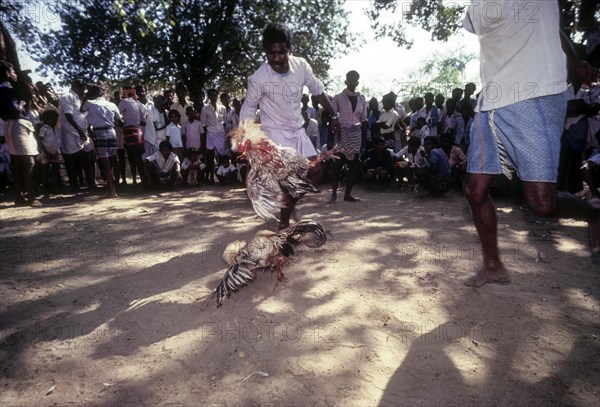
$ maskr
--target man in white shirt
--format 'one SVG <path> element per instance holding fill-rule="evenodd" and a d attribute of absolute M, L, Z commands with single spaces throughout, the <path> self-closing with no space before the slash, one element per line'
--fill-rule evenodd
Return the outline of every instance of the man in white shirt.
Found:
<path fill-rule="evenodd" d="M 81 107 L 81 112 L 88 112 L 88 117 L 90 125 L 93 129 L 95 146 L 101 170 L 102 170 L 112 197 L 116 198 L 117 196 L 114 184 L 113 168 L 117 168 L 117 138 L 115 130 L 115 125 L 122 125 L 123 123 L 118 107 L 113 103 L 106 100 L 103 96 L 104 90 L 102 86 L 98 84 L 88 84 L 87 100 L 84 100 Z"/>
<path fill-rule="evenodd" d="M 156 130 L 152 122 L 155 116 L 155 109 L 153 101 L 148 99 L 147 88 L 144 84 L 138 84 L 135 88 L 138 100 L 143 106 L 145 110 L 145 116 L 144 125 L 142 126 L 144 145 L 142 159 L 146 158 L 147 156 L 152 155 L 157 148 L 156 139 Z"/>
<path fill-rule="evenodd" d="M 500 0 L 493 3 L 498 10 L 495 19 L 485 13 L 485 3 L 473 1 L 468 9 L 464 23 L 466 29 L 479 36 L 481 52 L 481 77 L 483 88 L 477 104 L 477 112 L 472 129 L 468 161 L 468 178 L 465 187 L 465 194 L 470 204 L 483 252 L 483 267 L 472 277 L 464 281 L 466 285 L 476 287 L 489 283 L 510 283 L 510 275 L 501 262 L 498 249 L 496 211 L 488 191 L 493 175 L 504 173 L 509 179 L 515 169 L 523 184 L 523 189 L 528 205 L 536 215 L 586 219 L 589 224 L 589 243 L 593 253 L 600 253 L 600 199 L 582 201 L 569 194 L 557 192 L 556 184 L 560 142 L 566 110 L 566 59 L 561 47 L 559 32 L 559 2 L 543 0 L 529 1 Z M 535 21 L 515 16 L 525 16 L 534 7 Z"/>
<path fill-rule="evenodd" d="M 291 44 L 292 35 L 289 29 L 281 24 L 270 23 L 263 32 L 263 46 L 267 59 L 248 80 L 248 89 L 244 104 L 240 113 L 240 120 L 254 119 L 259 104 L 262 129 L 274 143 L 296 149 L 298 153 L 310 158 L 317 155 L 315 148 L 303 129 L 304 120 L 301 114 L 301 100 L 303 87 L 307 86 L 311 94 L 317 98 L 321 104 L 331 115 L 334 128 L 339 126 L 336 115 L 324 91 L 324 86 L 314 75 L 310 66 L 305 59 L 291 55 L 292 48 Z M 286 207 L 281 210 L 279 229 L 289 226 L 289 220 L 297 200 L 286 194 Z"/>
<path fill-rule="evenodd" d="M 226 133 L 227 133 L 233 130 L 238 126 L 239 122 L 239 118 L 238 114 L 234 108 L 230 105 L 231 101 L 231 96 L 227 93 L 222 93 L 220 96 L 221 103 L 226 109 L 224 116 L 224 125 Z"/>
<path fill-rule="evenodd" d="M 302 114 L 305 121 L 305 126 L 304 124 L 306 134 L 316 147 L 316 145 L 319 135 L 319 131 L 318 124 L 317 120 L 310 117 L 307 111 L 304 111 Z"/>
<path fill-rule="evenodd" d="M 79 81 L 73 81 L 70 90 L 68 94 L 60 97 L 59 102 L 60 116 L 59 120 L 60 124 L 61 149 L 69 182 L 70 188 L 76 192 L 79 188 L 78 176 L 83 168 L 89 186 L 95 185 L 93 179 L 91 166 L 87 162 L 87 156 L 83 149 L 85 144 L 89 142 L 86 132 L 87 127 L 86 116 L 80 111 L 81 103 L 85 89 L 85 84 Z"/>
<path fill-rule="evenodd" d="M 226 143 L 224 121 L 224 116 L 226 112 L 226 108 L 219 101 L 219 95 L 217 89 L 210 89 L 207 93 L 210 102 L 202 108 L 200 121 L 202 122 L 205 128 L 206 140 L 206 147 L 205 145 L 208 183 L 214 183 L 214 167 L 215 149 L 219 155 L 219 160 L 228 153 Z"/>

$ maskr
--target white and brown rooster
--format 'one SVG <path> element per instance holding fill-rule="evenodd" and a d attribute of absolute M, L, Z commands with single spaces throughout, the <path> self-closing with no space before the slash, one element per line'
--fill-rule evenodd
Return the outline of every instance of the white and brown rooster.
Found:
<path fill-rule="evenodd" d="M 327 239 L 323 226 L 316 221 L 302 221 L 277 233 L 265 230 L 257 232 L 253 239 L 247 243 L 243 241 L 234 241 L 227 246 L 223 254 L 223 259 L 228 268 L 221 282 L 213 292 L 217 297 L 217 306 L 221 306 L 225 297 L 229 297 L 231 293 L 237 291 L 256 277 L 255 272 L 260 270 L 276 272 L 278 284 L 282 282 L 284 278 L 283 267 L 288 257 L 294 254 L 294 246 L 301 243 L 311 248 L 321 247 Z"/>
<path fill-rule="evenodd" d="M 286 207 L 285 194 L 297 200 L 308 192 L 319 192 L 307 177 L 309 169 L 320 160 L 310 161 L 292 148 L 279 146 L 272 142 L 265 133 L 261 130 L 260 125 L 251 120 L 245 120 L 240 123 L 237 129 L 229 134 L 232 150 L 244 155 L 247 159 L 250 168 L 246 180 L 247 194 L 257 215 L 264 220 L 277 219 L 276 214 L 279 210 Z"/>

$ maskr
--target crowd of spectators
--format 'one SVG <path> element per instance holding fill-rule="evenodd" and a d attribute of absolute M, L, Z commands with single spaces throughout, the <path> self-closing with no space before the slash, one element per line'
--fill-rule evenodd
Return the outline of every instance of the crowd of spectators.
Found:
<path fill-rule="evenodd" d="M 184 84 L 149 95 L 145 84 L 127 85 L 107 96 L 104 84 L 73 81 L 68 92 L 59 97 L 50 84 L 19 81 L 11 64 L 2 61 L 0 83 L 2 114 L 0 125 L 0 179 L 2 190 L 14 188 L 16 205 L 42 205 L 36 197 L 61 193 L 100 192 L 116 198 L 119 191 L 139 182 L 146 189 L 182 187 L 196 188 L 215 184 L 225 186 L 242 185 L 247 168 L 244 159 L 231 151 L 226 134 L 237 127 L 243 101 L 212 88 L 192 102 Z M 368 99 L 360 132 L 362 141 L 355 160 L 326 160 L 321 163 L 322 182 L 361 182 L 369 189 L 428 191 L 433 194 L 443 194 L 460 186 L 466 171 L 470 129 L 477 103 L 475 83 L 467 83 L 464 88 L 455 88 L 449 96 L 429 92 L 413 97 L 404 106 L 392 92 L 379 99 Z M 571 83 L 572 95 L 563 140 L 559 182 L 561 188 L 598 196 L 600 157 L 597 107 L 600 93 L 597 69 L 583 69 Z M 306 133 L 319 153 L 334 148 L 337 140 L 331 130 L 330 117 L 314 97 L 304 94 L 300 100 Z M 261 121 L 259 109 L 255 120 Z"/>

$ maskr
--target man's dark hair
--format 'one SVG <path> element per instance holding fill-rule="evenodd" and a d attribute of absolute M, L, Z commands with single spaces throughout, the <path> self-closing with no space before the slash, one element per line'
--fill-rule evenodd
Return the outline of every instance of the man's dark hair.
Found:
<path fill-rule="evenodd" d="M 262 44 L 264 49 L 268 48 L 271 44 L 278 43 L 285 43 L 289 49 L 291 49 L 292 35 L 291 31 L 284 25 L 280 23 L 269 23 L 263 32 L 263 37 Z"/>
<path fill-rule="evenodd" d="M 49 109 L 44 111 L 40 114 L 40 120 L 45 123 L 45 122 L 50 120 L 53 118 L 58 118 L 59 114 L 59 112 L 53 109 Z"/>
<path fill-rule="evenodd" d="M 448 144 L 452 145 L 454 142 L 454 136 L 451 134 L 447 132 L 440 134 L 440 144 Z"/>
<path fill-rule="evenodd" d="M 3 82 L 8 81 L 8 73 L 10 69 L 14 69 L 14 66 L 10 63 L 6 61 L 0 61 L 0 82 Z"/>
<path fill-rule="evenodd" d="M 396 102 L 396 95 L 392 92 L 390 92 L 382 97 L 382 103 L 388 104 L 387 102 L 389 102 L 389 104 L 393 104 Z"/>
<path fill-rule="evenodd" d="M 421 146 L 421 142 L 420 138 L 416 137 L 410 137 L 408 140 L 408 147 L 411 149 L 417 149 Z"/>
<path fill-rule="evenodd" d="M 164 140 L 160 142 L 159 147 L 159 151 L 164 149 L 168 149 L 170 151 L 174 150 L 172 145 L 169 141 L 165 140 Z"/>
<path fill-rule="evenodd" d="M 360 78 L 360 76 L 358 72 L 354 70 L 352 70 L 346 73 L 346 78 L 347 80 L 351 78 L 361 79 Z"/>
<path fill-rule="evenodd" d="M 436 148 L 438 143 L 437 142 L 437 138 L 434 136 L 428 136 L 426 137 L 425 137 L 423 145 L 424 144 L 431 144 L 433 148 Z"/>
<path fill-rule="evenodd" d="M 101 96 L 104 92 L 104 86 L 99 83 L 91 83 L 87 85 L 88 97 L 90 99 L 95 99 Z"/>
<path fill-rule="evenodd" d="M 71 88 L 74 89 L 85 89 L 86 85 L 86 83 L 81 79 L 73 79 L 70 83 Z"/>

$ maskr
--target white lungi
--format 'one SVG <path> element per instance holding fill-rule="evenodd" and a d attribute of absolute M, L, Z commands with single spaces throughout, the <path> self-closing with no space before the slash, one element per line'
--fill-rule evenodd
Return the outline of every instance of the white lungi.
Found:
<path fill-rule="evenodd" d="M 306 134 L 305 128 L 301 128 L 295 131 L 290 131 L 263 127 L 262 129 L 274 143 L 281 146 L 293 148 L 300 154 L 306 157 L 312 157 L 317 155 L 315 148 L 310 139 Z"/>

